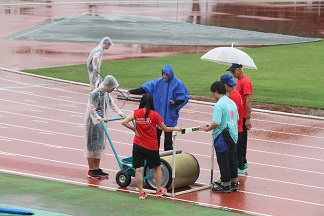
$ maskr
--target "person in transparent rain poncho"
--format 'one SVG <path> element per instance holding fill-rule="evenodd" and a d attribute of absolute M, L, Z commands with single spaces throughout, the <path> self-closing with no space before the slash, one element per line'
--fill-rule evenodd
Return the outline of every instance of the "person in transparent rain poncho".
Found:
<path fill-rule="evenodd" d="M 113 116 L 114 113 L 122 117 L 124 116 L 121 110 L 117 107 L 112 98 L 110 94 L 118 85 L 117 81 L 112 75 L 107 75 L 99 87 L 94 90 L 90 93 L 86 110 L 85 121 L 85 150 L 84 154 L 87 159 L 89 168 L 88 175 L 86 175 L 90 178 L 95 178 L 108 177 L 108 174 L 104 172 L 100 169 L 100 161 L 103 156 L 106 143 L 105 134 L 101 124 L 102 121 L 108 122 L 108 116 Z"/>
<path fill-rule="evenodd" d="M 105 37 L 101 40 L 100 44 L 95 47 L 90 53 L 87 61 L 87 65 L 88 73 L 90 81 L 90 91 L 91 91 L 98 87 L 99 83 L 101 82 L 101 78 L 98 73 L 99 72 L 100 72 L 101 63 L 104 50 L 108 50 L 113 44 L 110 38 L 109 37 Z"/>

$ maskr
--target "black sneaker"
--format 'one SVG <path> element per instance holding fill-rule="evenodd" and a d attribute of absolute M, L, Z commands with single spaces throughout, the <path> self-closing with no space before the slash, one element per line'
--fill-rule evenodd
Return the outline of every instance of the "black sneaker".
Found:
<path fill-rule="evenodd" d="M 214 185 L 212 189 L 214 192 L 228 193 L 232 192 L 231 191 L 229 186 L 215 185 Z"/>
<path fill-rule="evenodd" d="M 100 179 L 101 177 L 98 172 L 98 170 L 89 170 L 87 176 L 90 178 L 96 179 Z"/>
<path fill-rule="evenodd" d="M 238 191 L 239 182 L 234 183 L 236 182 L 231 182 L 231 190 L 234 191 Z"/>
<path fill-rule="evenodd" d="M 103 170 L 99 168 L 98 170 L 97 170 L 99 175 L 103 177 L 108 177 L 109 175 L 109 174 L 102 171 Z"/>
<path fill-rule="evenodd" d="M 214 186 L 222 185 L 221 184 L 221 179 L 219 179 L 219 180 L 212 183 Z"/>

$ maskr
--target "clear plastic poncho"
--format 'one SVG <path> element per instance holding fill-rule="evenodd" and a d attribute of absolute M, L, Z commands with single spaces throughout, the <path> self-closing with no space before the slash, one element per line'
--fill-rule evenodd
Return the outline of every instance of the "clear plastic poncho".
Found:
<path fill-rule="evenodd" d="M 104 131 L 101 124 L 102 119 L 112 117 L 117 114 L 120 115 L 124 113 L 120 110 L 117 106 L 109 93 L 102 91 L 107 84 L 110 88 L 114 88 L 118 87 L 118 83 L 116 79 L 112 76 L 108 75 L 100 85 L 99 87 L 94 90 L 90 93 L 86 110 L 85 119 L 85 149 L 84 153 L 85 157 L 90 158 L 102 158 L 106 144 L 106 139 Z"/>
<path fill-rule="evenodd" d="M 98 86 L 95 85 L 100 82 L 101 82 L 101 78 L 98 73 L 94 72 L 96 68 L 99 72 L 100 71 L 101 63 L 104 50 L 103 47 L 104 44 L 107 44 L 111 46 L 114 45 L 109 37 L 106 37 L 102 39 L 102 40 L 90 53 L 87 62 L 87 66 L 90 83 L 90 87 L 92 91 L 94 89 Z"/>

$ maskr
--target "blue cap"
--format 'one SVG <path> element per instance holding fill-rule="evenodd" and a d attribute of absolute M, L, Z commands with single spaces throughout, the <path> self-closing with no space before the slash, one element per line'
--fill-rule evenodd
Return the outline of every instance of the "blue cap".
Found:
<path fill-rule="evenodd" d="M 227 70 L 227 71 L 231 71 L 231 72 L 238 68 L 242 68 L 243 66 L 241 64 L 233 63 L 231 65 Z"/>
<path fill-rule="evenodd" d="M 223 83 L 225 83 L 232 87 L 237 85 L 237 84 L 234 80 L 234 79 L 233 75 L 229 74 L 225 74 L 220 77 L 220 81 Z"/>

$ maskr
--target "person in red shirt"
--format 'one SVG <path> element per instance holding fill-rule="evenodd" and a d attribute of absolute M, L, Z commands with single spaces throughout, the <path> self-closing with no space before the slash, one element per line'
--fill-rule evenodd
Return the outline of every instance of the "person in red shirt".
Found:
<path fill-rule="evenodd" d="M 243 160 L 246 157 L 242 156 L 242 152 L 244 152 L 244 146 L 242 146 L 240 140 L 243 130 L 243 105 L 242 98 L 240 94 L 236 89 L 235 86 L 238 84 L 234 81 L 234 77 L 230 74 L 225 74 L 220 77 L 220 81 L 225 84 L 224 85 L 227 93 L 228 92 L 229 93 L 228 97 L 235 102 L 236 105 L 238 110 L 239 115 L 238 128 L 238 133 L 237 152 L 238 170 L 238 174 L 245 174 Z"/>
<path fill-rule="evenodd" d="M 252 96 L 253 90 L 251 81 L 248 76 L 246 76 L 243 72 L 243 66 L 240 64 L 236 64 L 234 63 L 226 70 L 231 72 L 234 77 L 234 78 L 238 79 L 236 89 L 240 94 L 242 98 L 243 106 L 243 131 L 240 139 L 238 145 L 242 146 L 241 150 L 242 150 L 241 154 L 242 158 L 241 161 L 238 161 L 239 169 L 241 169 L 241 173 L 238 174 L 245 174 L 245 172 L 248 167 L 247 159 L 246 159 L 248 130 L 252 128 L 251 120 L 252 104 Z"/>
<path fill-rule="evenodd" d="M 129 115 L 123 120 L 122 125 L 123 125 L 133 131 L 135 134 L 133 142 L 133 149 L 132 154 L 133 162 L 133 166 L 136 170 L 135 177 L 136 184 L 139 189 L 139 199 L 145 199 L 147 196 L 143 189 L 143 171 L 144 161 L 146 160 L 147 164 L 150 169 L 154 169 L 154 178 L 156 182 L 157 191 L 156 192 L 156 196 L 159 197 L 163 195 L 167 192 L 167 188 L 161 188 L 162 176 L 162 172 L 157 137 L 156 128 L 157 126 L 162 130 L 166 132 L 179 131 L 183 129 L 179 127 L 167 127 L 164 123 L 162 117 L 155 111 L 154 107 L 153 98 L 151 94 L 145 94 L 141 99 L 139 109 L 136 110 Z M 129 123 L 135 119 L 135 127 Z"/>

